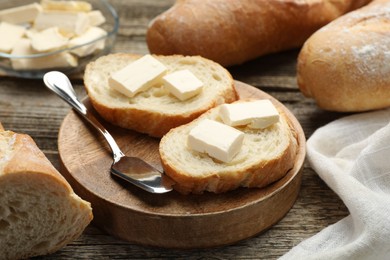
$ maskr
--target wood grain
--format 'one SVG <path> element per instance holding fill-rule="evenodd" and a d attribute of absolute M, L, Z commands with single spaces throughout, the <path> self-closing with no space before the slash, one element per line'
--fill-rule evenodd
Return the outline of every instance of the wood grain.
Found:
<path fill-rule="evenodd" d="M 181 195 L 174 191 L 167 194 L 151 194 L 110 176 L 111 155 L 96 131 L 87 127 L 77 114 L 72 111 L 66 116 L 60 128 L 58 144 L 61 161 L 63 165 L 63 173 L 77 193 L 92 203 L 94 215 L 94 224 L 114 236 L 134 243 L 169 248 L 197 248 L 221 246 L 234 243 L 255 235 L 269 228 L 282 218 L 292 206 L 298 194 L 301 181 L 301 169 L 305 156 L 305 138 L 301 127 L 293 115 L 280 103 L 274 100 L 280 108 L 285 110 L 298 134 L 299 150 L 294 167 L 284 178 L 263 189 L 251 189 L 243 188 L 221 194 L 206 193 L 202 195 Z M 136 132 L 118 128 L 106 123 L 119 145 L 128 156 L 135 156 L 143 159 L 161 170 L 158 148 L 159 140 Z M 236 81 L 236 87 L 240 98 L 273 98 L 258 89 Z"/>
<path fill-rule="evenodd" d="M 302 170 L 302 182 L 300 191 L 296 202 L 284 218 L 271 228 L 256 236 L 228 246 L 210 249 L 180 250 L 140 246 L 116 238 L 102 231 L 93 225 L 89 226 L 81 237 L 55 253 L 37 259 L 190 259 L 277 259 L 303 240 L 315 234 L 321 230 L 348 215 L 348 210 L 334 192 L 330 190 L 312 169 L 309 164 L 305 163 Z M 31 135 L 57 169 L 60 169 L 57 142 L 58 131 L 64 118 L 69 112 L 69 106 L 60 100 L 46 89 L 41 80 L 28 80 L 13 78 L 0 78 L 0 120 L 5 128 Z M 317 128 L 347 114 L 323 111 L 317 107 L 313 100 L 304 97 L 297 88 L 296 79 L 296 59 L 300 49 L 265 56 L 239 66 L 228 68 L 234 78 L 254 86 L 271 95 L 280 101 L 293 113 L 300 123 L 308 139 Z M 143 54 L 148 52 L 144 39 L 148 22 L 156 15 L 167 9 L 176 0 L 110 0 L 111 4 L 117 9 L 120 15 L 120 28 L 115 47 L 113 52 L 131 52 Z M 73 83 L 79 98 L 85 97 L 85 93 L 82 81 L 76 79 Z"/>

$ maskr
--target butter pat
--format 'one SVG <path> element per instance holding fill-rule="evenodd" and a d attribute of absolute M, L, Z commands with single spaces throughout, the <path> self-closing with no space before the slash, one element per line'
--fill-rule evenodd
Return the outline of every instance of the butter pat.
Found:
<path fill-rule="evenodd" d="M 72 53 L 78 55 L 76 56 L 83 57 L 91 54 L 95 51 L 104 49 L 105 43 L 105 39 L 102 39 L 93 43 L 89 44 L 86 43 L 88 43 L 99 38 L 104 37 L 107 33 L 106 31 L 98 27 L 90 27 L 85 33 L 79 36 L 75 37 L 70 40 L 68 45 L 70 48 L 73 47 L 85 44 L 88 44 L 71 50 Z"/>
<path fill-rule="evenodd" d="M 34 70 L 54 68 L 77 67 L 78 61 L 74 56 L 67 52 L 62 52 L 60 53 L 54 54 L 47 56 L 40 57 L 34 58 L 15 58 L 11 59 L 12 67 L 16 70 Z M 15 46 L 11 54 L 15 56 L 22 56 L 31 55 L 36 53 L 31 46 L 31 40 L 26 38 L 22 38 Z"/>
<path fill-rule="evenodd" d="M 240 102 L 231 104 L 223 104 L 220 109 L 220 116 L 224 123 L 228 125 L 235 126 L 241 126 L 248 125 L 248 127 L 258 129 L 265 128 L 279 121 L 279 114 L 277 110 L 270 100 L 264 99 L 265 100 L 260 100 L 244 102 Z"/>
<path fill-rule="evenodd" d="M 41 3 L 44 10 L 52 10 L 80 12 L 87 12 L 91 11 L 92 7 L 90 3 L 83 1 L 60 1 L 46 0 L 42 0 Z"/>
<path fill-rule="evenodd" d="M 84 33 L 89 27 L 89 18 L 87 14 L 82 12 L 75 13 L 75 12 L 51 11 L 46 11 L 39 13 L 34 23 L 34 29 L 39 31 L 47 29 L 53 27 L 58 27 L 61 33 L 69 37 L 76 35 L 80 35 Z"/>
<path fill-rule="evenodd" d="M 163 77 L 164 86 L 176 97 L 182 101 L 186 100 L 200 93 L 203 86 L 203 82 L 198 79 L 195 75 L 188 70 L 181 70 L 169 74 Z"/>
<path fill-rule="evenodd" d="M 4 22 L 0 22 L 0 33 L 1 37 L 0 44 L 0 52 L 4 52 L 8 53 L 12 50 L 15 45 L 22 37 L 25 33 L 26 29 L 22 26 L 15 25 Z"/>
<path fill-rule="evenodd" d="M 98 10 L 93 10 L 95 11 L 88 12 L 89 22 L 90 20 L 90 26 L 98 26 L 104 23 L 106 20 L 102 13 Z"/>
<path fill-rule="evenodd" d="M 16 24 L 30 23 L 30 22 L 34 21 L 38 14 L 38 13 L 42 11 L 42 6 L 36 3 L 32 3 L 32 4 L 25 5 L 7 9 L 3 10 L 0 11 L 0 21 Z"/>
<path fill-rule="evenodd" d="M 132 97 L 139 92 L 144 91 L 160 80 L 165 73 L 167 69 L 164 65 L 152 56 L 150 55 L 146 55 L 141 58 L 133 62 L 124 68 L 112 74 L 109 78 L 109 86 L 127 96 Z"/>
<path fill-rule="evenodd" d="M 40 52 L 47 52 L 55 50 L 66 47 L 68 43 L 69 39 L 60 34 L 58 27 L 53 27 L 44 30 L 40 32 L 32 33 L 30 34 L 32 47 L 37 51 Z"/>
<path fill-rule="evenodd" d="M 198 125 L 191 130 L 188 136 L 187 143 L 188 147 L 198 152 L 205 153 L 214 158 L 227 163 L 231 161 L 234 157 L 241 149 L 244 137 L 244 133 L 234 128 L 218 122 L 212 120 L 206 119 L 201 121 Z"/>

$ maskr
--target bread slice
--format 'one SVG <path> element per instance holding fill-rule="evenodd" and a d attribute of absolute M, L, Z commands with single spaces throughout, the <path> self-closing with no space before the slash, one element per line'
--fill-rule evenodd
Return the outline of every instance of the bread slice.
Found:
<path fill-rule="evenodd" d="M 243 144 L 239 153 L 235 156 L 231 162 L 225 163 L 218 161 L 205 154 L 194 151 L 187 147 L 187 138 L 190 131 L 193 128 L 202 120 L 206 118 L 222 122 L 219 116 L 219 106 L 210 110 L 192 122 L 182 126 L 173 129 L 161 139 L 159 150 L 163 167 L 166 174 L 175 182 L 174 189 L 184 194 L 193 193 L 202 193 L 205 191 L 220 193 L 235 189 L 239 187 L 263 187 L 282 178 L 293 167 L 298 145 L 296 132 L 292 127 L 288 119 L 282 111 L 280 111 L 280 121 L 265 129 L 251 129 L 247 127 L 235 127 L 245 133 Z"/>
<path fill-rule="evenodd" d="M 1 259 L 22 259 L 54 252 L 61 248 L 79 236 L 92 219 L 92 210 L 90 204 L 76 195 L 68 183 L 53 166 L 28 135 L 18 134 L 11 131 L 0 131 L 0 245 Z"/>
<path fill-rule="evenodd" d="M 123 68 L 130 63 L 140 58 L 140 55 L 118 53 L 101 57 L 87 66 L 84 76 L 84 83 L 89 97 L 93 106 L 100 115 L 107 121 L 115 125 L 125 128 L 130 129 L 156 137 L 160 137 L 167 133 L 170 129 L 189 122 L 211 108 L 223 103 L 229 103 L 235 101 L 237 98 L 232 77 L 228 71 L 218 64 L 209 60 L 196 56 L 182 56 L 178 55 L 168 56 L 154 56 L 168 68 L 168 73 L 179 70 L 188 69 L 205 84 L 199 95 L 184 101 L 181 101 L 172 95 L 160 84 L 152 87 L 148 90 L 130 98 L 111 88 L 108 84 L 108 79 L 111 74 Z"/>

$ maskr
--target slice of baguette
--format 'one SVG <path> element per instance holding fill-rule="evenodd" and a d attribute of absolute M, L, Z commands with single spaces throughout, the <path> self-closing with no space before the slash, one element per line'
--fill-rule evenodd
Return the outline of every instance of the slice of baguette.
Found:
<path fill-rule="evenodd" d="M 196 56 L 182 56 L 178 55 L 168 56 L 154 56 L 168 68 L 168 73 L 183 69 L 188 69 L 205 84 L 199 95 L 184 101 L 181 101 L 172 95 L 160 84 L 152 87 L 148 90 L 130 98 L 111 88 L 108 84 L 108 79 L 112 73 L 116 72 L 142 56 L 138 55 L 119 53 L 101 57 L 87 66 L 84 76 L 84 83 L 89 97 L 93 106 L 100 115 L 107 121 L 115 125 L 125 128 L 130 129 L 156 137 L 160 137 L 167 133 L 170 129 L 189 122 L 216 105 L 235 101 L 237 98 L 232 77 L 228 71 L 218 64 L 209 60 Z"/>
<path fill-rule="evenodd" d="M 186 144 L 188 135 L 191 129 L 195 127 L 200 121 L 206 118 L 222 122 L 219 116 L 219 106 L 212 109 L 190 123 L 173 129 L 162 138 L 159 149 L 161 160 L 165 173 L 175 182 L 174 189 L 183 194 L 194 193 L 198 194 L 207 191 L 216 193 L 220 193 L 235 189 L 239 187 L 264 187 L 282 178 L 293 167 L 298 145 L 297 139 L 297 135 L 284 113 L 280 110 L 280 121 L 265 129 L 251 129 L 247 127 L 235 127 L 245 133 L 243 144 L 239 153 L 235 156 L 231 162 L 225 163 L 215 160 L 206 154 L 197 152 L 188 148 Z"/>
<path fill-rule="evenodd" d="M 67 182 L 39 149 L 30 136 L 9 131 L 0 131 L 0 253 L 0 259 L 22 259 L 51 253 L 56 251 L 75 239 L 79 236 L 92 219 L 92 210 L 90 204 L 77 196 Z"/>

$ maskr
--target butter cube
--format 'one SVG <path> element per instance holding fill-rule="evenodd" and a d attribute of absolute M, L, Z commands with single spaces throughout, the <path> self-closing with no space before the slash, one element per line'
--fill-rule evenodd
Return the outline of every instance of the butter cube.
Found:
<path fill-rule="evenodd" d="M 45 0 L 41 0 L 41 4 L 44 10 L 68 11 L 79 12 L 87 12 L 91 11 L 92 7 L 90 3 L 83 1 L 61 1 Z"/>
<path fill-rule="evenodd" d="M 150 55 L 146 55 L 141 58 L 133 62 L 122 69 L 112 74 L 109 78 L 109 86 L 127 96 L 132 97 L 136 94 L 149 88 L 161 79 L 167 69 L 164 65 L 152 56 Z"/>
<path fill-rule="evenodd" d="M 70 40 L 68 45 L 69 47 L 73 47 L 88 43 L 101 37 L 104 37 L 107 33 L 106 31 L 98 27 L 90 27 L 85 33 L 79 36 L 75 37 Z M 89 55 L 95 51 L 104 49 L 105 43 L 105 39 L 100 40 L 93 43 L 82 46 L 71 50 L 72 53 L 78 55 L 76 56 L 83 57 Z"/>
<path fill-rule="evenodd" d="M 36 33 L 40 32 L 34 29 L 29 28 L 31 29 L 27 29 L 25 33 L 25 35 L 26 37 L 31 39 L 35 33 Z"/>
<path fill-rule="evenodd" d="M 234 157 L 241 149 L 244 137 L 244 133 L 234 128 L 218 122 L 213 120 L 205 119 L 196 126 L 191 130 L 188 136 L 187 143 L 188 147 L 198 152 L 202 153 L 206 153 L 210 156 L 223 162 L 227 163 L 231 161 Z"/>
<path fill-rule="evenodd" d="M 198 79 L 195 75 L 188 70 L 181 70 L 169 74 L 163 77 L 164 86 L 176 97 L 182 101 L 186 100 L 200 93 L 203 86 L 203 82 Z"/>
<path fill-rule="evenodd" d="M 18 24 L 29 23 L 34 21 L 38 14 L 38 13 L 42 11 L 42 6 L 36 3 L 32 3 L 32 4 L 25 5 L 12 8 L 6 9 L 0 11 L 0 21 L 6 22 L 14 24 Z"/>
<path fill-rule="evenodd" d="M 277 110 L 270 100 L 264 99 L 265 100 L 260 100 L 244 102 L 240 102 L 231 104 L 223 104 L 220 109 L 219 113 L 221 118 L 225 124 L 233 126 L 242 126 L 246 125 L 251 128 L 258 129 L 265 128 L 279 121 L 279 114 Z"/>
<path fill-rule="evenodd" d="M 104 23 L 106 20 L 102 13 L 98 10 L 93 10 L 95 11 L 88 12 L 88 16 L 90 21 L 90 26 L 98 26 Z"/>
<path fill-rule="evenodd" d="M 10 24 L 5 22 L 1 22 L 0 25 L 0 33 L 1 37 L 0 44 L 0 52 L 4 52 L 9 53 L 17 42 L 20 40 L 25 33 L 26 29 L 22 26 Z"/>
<path fill-rule="evenodd" d="M 39 13 L 34 23 L 34 29 L 39 31 L 47 29 L 53 27 L 58 27 L 61 33 L 69 37 L 76 35 L 80 35 L 84 33 L 89 27 L 89 17 L 86 13 L 78 12 L 79 13 L 74 12 L 54 11 L 46 11 Z"/>
<path fill-rule="evenodd" d="M 44 30 L 40 32 L 32 33 L 30 34 L 31 40 L 31 44 L 34 49 L 35 50 L 39 52 L 47 52 L 63 48 L 68 46 L 67 45 L 69 40 L 60 33 L 58 27 L 53 27 Z"/>
<path fill-rule="evenodd" d="M 12 67 L 16 70 L 35 70 L 53 68 L 58 68 L 75 67 L 78 65 L 78 61 L 74 56 L 67 52 L 62 52 L 55 54 L 41 57 L 33 58 L 15 58 L 11 59 Z M 22 38 L 15 46 L 11 54 L 15 56 L 22 56 L 31 55 L 36 53 L 31 46 L 31 40 L 26 38 Z"/>

